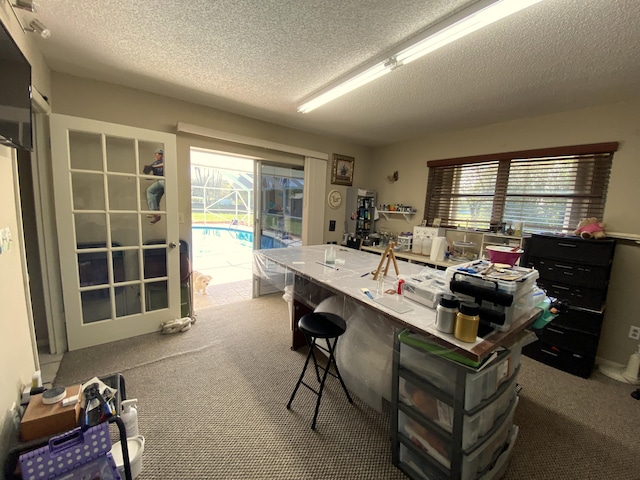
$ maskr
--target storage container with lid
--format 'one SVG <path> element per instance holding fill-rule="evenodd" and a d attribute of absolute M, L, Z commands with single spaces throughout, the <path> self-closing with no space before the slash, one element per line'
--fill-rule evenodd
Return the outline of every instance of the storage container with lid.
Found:
<path fill-rule="evenodd" d="M 451 334 L 454 330 L 456 320 L 456 316 L 458 312 L 459 302 L 458 298 L 454 295 L 448 294 L 443 294 L 440 298 L 439 303 L 436 309 L 436 315 L 435 326 L 438 331 Z"/>
<path fill-rule="evenodd" d="M 476 340 L 479 324 L 479 305 L 475 303 L 461 302 L 456 317 L 454 332 L 455 338 L 464 342 L 474 343 Z"/>

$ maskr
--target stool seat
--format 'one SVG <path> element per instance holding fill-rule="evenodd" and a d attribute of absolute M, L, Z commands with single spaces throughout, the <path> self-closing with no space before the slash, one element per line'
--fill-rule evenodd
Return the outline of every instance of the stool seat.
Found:
<path fill-rule="evenodd" d="M 318 338 L 333 338 L 338 337 L 345 333 L 346 329 L 346 322 L 339 315 L 323 312 L 315 312 L 304 315 L 299 321 L 298 327 L 307 335 Z"/>
<path fill-rule="evenodd" d="M 315 431 L 320 404 L 327 375 L 331 375 L 339 380 L 349 402 L 354 403 L 340 374 L 335 357 L 335 348 L 339 337 L 346 332 L 346 323 L 343 318 L 338 315 L 326 312 L 314 312 L 302 316 L 298 322 L 298 327 L 305 337 L 309 346 L 309 351 L 300 376 L 287 405 L 289 410 L 300 386 L 304 386 L 317 395 L 317 399 L 311 427 Z M 311 359 L 313 360 L 315 375 L 319 384 L 318 390 L 304 381 L 307 368 Z M 314 352 L 315 347 L 329 354 L 326 367 L 319 365 Z M 316 339 L 324 339 L 326 343 L 326 348 L 316 343 Z M 320 369 L 325 373 L 320 377 Z M 334 372 L 329 372 L 333 366 Z"/>

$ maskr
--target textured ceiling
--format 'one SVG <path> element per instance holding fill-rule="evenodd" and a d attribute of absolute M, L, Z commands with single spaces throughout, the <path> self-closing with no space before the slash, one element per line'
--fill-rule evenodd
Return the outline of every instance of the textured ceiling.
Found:
<path fill-rule="evenodd" d="M 427 56 L 308 114 L 297 113 L 296 105 L 308 95 L 442 19 L 476 1 L 472 0 L 237 0 L 82 0 L 39 0 L 36 15 L 53 32 L 49 40 L 37 39 L 47 62 L 52 70 L 128 86 L 308 131 L 335 136 L 374 147 L 412 138 L 433 132 L 470 127 L 640 97 L 640 2 L 636 0 L 546 0 Z M 32 15 L 21 11 L 20 15 L 28 21 Z"/>

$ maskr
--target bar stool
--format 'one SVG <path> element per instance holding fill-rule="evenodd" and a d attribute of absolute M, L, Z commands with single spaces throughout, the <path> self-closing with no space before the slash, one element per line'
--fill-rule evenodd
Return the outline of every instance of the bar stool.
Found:
<path fill-rule="evenodd" d="M 298 322 L 298 326 L 304 335 L 309 347 L 309 351 L 301 374 L 287 405 L 287 409 L 291 408 L 292 403 L 300 385 L 304 385 L 318 396 L 311 427 L 314 431 L 322 395 L 327 375 L 331 375 L 339 380 L 349 402 L 354 403 L 339 372 L 334 353 L 338 339 L 346 330 L 346 322 L 339 315 L 323 312 L 315 312 L 304 315 Z M 313 361 L 317 379 L 320 385 L 318 390 L 308 384 L 303 379 L 311 357 Z M 319 365 L 314 352 L 315 347 L 329 353 L 329 358 L 326 367 Z M 325 339 L 327 347 L 317 344 L 316 339 Z M 325 371 L 321 379 L 319 370 Z M 329 371 L 333 365 L 335 373 Z"/>

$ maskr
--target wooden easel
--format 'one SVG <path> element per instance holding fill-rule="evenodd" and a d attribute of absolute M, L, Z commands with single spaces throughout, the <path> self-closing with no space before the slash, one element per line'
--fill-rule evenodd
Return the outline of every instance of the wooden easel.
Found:
<path fill-rule="evenodd" d="M 394 252 L 395 242 L 389 242 L 383 254 L 382 254 L 380 262 L 375 272 L 373 279 L 377 280 L 382 268 L 383 263 L 386 257 L 387 260 L 383 275 L 387 276 L 386 275 L 388 271 L 390 262 L 392 259 L 395 269 L 396 275 L 399 275 L 399 271 L 397 261 Z"/>

